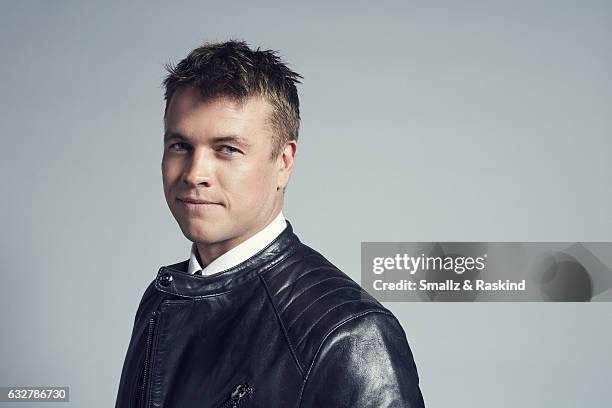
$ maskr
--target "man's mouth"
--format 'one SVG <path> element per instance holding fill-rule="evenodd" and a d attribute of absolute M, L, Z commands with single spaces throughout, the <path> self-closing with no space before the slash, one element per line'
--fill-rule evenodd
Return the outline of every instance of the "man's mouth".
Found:
<path fill-rule="evenodd" d="M 216 202 L 201 199 L 185 198 L 177 198 L 177 201 L 181 203 L 187 210 L 194 211 L 207 211 L 214 208 L 221 206 L 221 204 Z"/>
<path fill-rule="evenodd" d="M 178 200 L 184 202 L 184 203 L 197 204 L 207 204 L 211 205 L 218 204 L 220 204 L 215 202 L 207 200 L 191 198 L 178 198 Z"/>

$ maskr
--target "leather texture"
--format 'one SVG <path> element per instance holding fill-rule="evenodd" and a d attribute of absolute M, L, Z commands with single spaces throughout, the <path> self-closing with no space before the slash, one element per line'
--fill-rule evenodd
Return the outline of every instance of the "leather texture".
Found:
<path fill-rule="evenodd" d="M 257 254 L 235 267 L 214 275 L 196 276 L 187 273 L 188 260 L 160 268 L 157 277 L 146 289 L 138 308 L 119 384 L 116 408 L 144 408 L 293 407 L 424 407 L 416 366 L 404 332 L 394 315 L 320 254 L 300 241 L 287 220 L 287 227 L 275 240 Z"/>

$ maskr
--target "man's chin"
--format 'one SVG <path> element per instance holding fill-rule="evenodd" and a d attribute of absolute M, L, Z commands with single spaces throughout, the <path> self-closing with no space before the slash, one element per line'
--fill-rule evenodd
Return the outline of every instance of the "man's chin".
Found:
<path fill-rule="evenodd" d="M 204 234 L 200 233 L 184 233 L 185 237 L 190 241 L 195 243 L 200 244 L 208 245 L 216 243 L 222 240 L 213 234 L 208 233 Z"/>
<path fill-rule="evenodd" d="M 196 228 L 187 226 L 182 229 L 185 237 L 190 241 L 201 244 L 209 245 L 225 241 L 230 238 L 220 230 L 213 228 L 209 228 L 205 230 L 200 226 Z"/>

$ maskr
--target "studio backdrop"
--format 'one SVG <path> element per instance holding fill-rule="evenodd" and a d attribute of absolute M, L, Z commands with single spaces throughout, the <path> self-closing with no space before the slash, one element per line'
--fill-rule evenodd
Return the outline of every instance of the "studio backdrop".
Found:
<path fill-rule="evenodd" d="M 138 302 L 160 267 L 189 258 L 189 246 L 167 207 L 162 190 L 161 173 L 164 64 L 177 61 L 204 41 L 245 40 L 250 46 L 276 50 L 304 79 L 299 87 L 302 123 L 294 172 L 287 188 L 284 213 L 303 242 L 314 247 L 356 281 L 361 281 L 362 242 L 442 243 L 447 242 L 612 242 L 612 174 L 610 170 L 612 118 L 612 5 L 609 1 L 259 2 L 89 2 L 58 0 L 0 2 L 1 178 L 1 187 L 0 386 L 67 386 L 71 401 L 50 406 L 101 408 L 113 406 Z M 612 396 L 610 381 L 612 331 L 610 324 L 612 289 L 600 287 L 583 302 L 545 301 L 495 302 L 388 299 L 384 304 L 400 319 L 417 364 L 423 396 L 427 407 L 608 407 Z M 23 403 L 19 407 L 41 407 L 46 403 Z"/>

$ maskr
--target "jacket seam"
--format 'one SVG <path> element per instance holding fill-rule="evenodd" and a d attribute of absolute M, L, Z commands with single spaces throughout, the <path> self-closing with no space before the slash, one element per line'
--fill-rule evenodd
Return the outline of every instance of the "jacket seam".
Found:
<path fill-rule="evenodd" d="M 357 302 L 366 303 L 370 303 L 376 305 L 374 302 L 367 300 L 350 299 L 334 306 L 328 310 L 321 316 L 312 324 L 310 326 L 304 333 L 300 340 L 295 347 L 300 347 L 301 344 L 307 339 L 311 332 L 319 322 L 323 319 L 335 309 L 349 303 Z"/>
<path fill-rule="evenodd" d="M 260 280 L 261 281 L 269 301 L 272 307 L 278 322 L 280 326 L 284 336 L 293 359 L 295 362 L 297 367 L 300 374 L 303 379 L 305 378 L 303 369 L 300 364 L 297 354 L 292 344 L 285 326 L 279 313 L 276 305 L 272 297 L 267 283 L 262 275 L 258 273 Z"/>
<path fill-rule="evenodd" d="M 299 262 L 303 262 L 305 258 L 306 259 L 310 257 L 316 256 L 319 254 L 307 254 L 302 256 L 298 259 L 295 259 L 292 264 L 292 265 L 297 263 Z M 287 269 L 282 270 L 275 275 L 271 276 L 269 280 L 272 281 L 279 278 L 282 274 L 289 270 L 290 272 L 290 268 L 285 268 Z M 300 279 L 302 277 L 301 276 L 296 279 L 296 281 Z"/>
<path fill-rule="evenodd" d="M 332 267 L 328 265 L 322 265 L 313 268 L 303 273 L 299 276 L 296 278 L 294 282 L 298 282 L 299 281 L 310 274 L 318 271 L 327 270 L 337 271 L 337 268 Z M 302 260 L 310 256 L 320 256 L 316 254 L 312 254 L 302 258 Z"/>
<path fill-rule="evenodd" d="M 389 316 L 394 317 L 392 313 L 386 310 L 367 310 L 356 315 L 349 317 L 335 325 L 324 337 L 320 343 L 314 355 L 304 378 L 301 389 L 299 395 L 298 403 L 297 408 L 301 408 L 305 389 L 309 378 L 314 366 L 317 361 L 320 352 L 323 346 L 329 337 L 339 328 L 345 324 L 358 318 L 368 314 L 374 313 L 378 313 Z"/>
<path fill-rule="evenodd" d="M 322 299 L 338 291 L 348 288 L 352 290 L 361 292 L 361 288 L 358 288 L 351 284 L 349 285 L 341 286 L 333 289 L 327 292 L 313 300 L 301 310 L 293 320 L 289 323 L 288 327 L 289 329 L 294 326 L 299 319 L 314 305 Z M 338 304 L 334 308 L 351 301 L 358 301 L 361 299 L 351 299 L 351 300 Z M 323 317 L 330 312 L 333 308 L 328 310 L 325 314 L 320 317 Z"/>
<path fill-rule="evenodd" d="M 339 279 L 345 281 L 347 280 L 343 277 L 339 276 L 332 276 L 334 277 L 330 277 L 320 280 L 297 293 L 295 295 L 287 304 L 283 309 L 283 313 L 291 306 L 296 299 L 298 299 L 308 291 L 314 287 L 322 283 L 330 280 Z M 282 294 L 282 291 L 277 292 Z"/>

